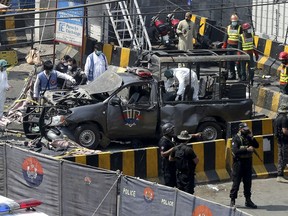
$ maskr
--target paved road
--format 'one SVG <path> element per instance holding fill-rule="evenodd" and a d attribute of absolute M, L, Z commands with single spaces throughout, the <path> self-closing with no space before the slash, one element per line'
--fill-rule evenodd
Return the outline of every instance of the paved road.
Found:
<path fill-rule="evenodd" d="M 258 205 L 258 209 L 250 209 L 245 207 L 245 199 L 243 195 L 243 185 L 241 182 L 240 188 L 236 202 L 236 207 L 243 211 L 248 213 L 254 216 L 288 216 L 288 197 L 287 193 L 288 189 L 288 184 L 276 182 L 276 178 L 270 178 L 268 179 L 253 179 L 252 188 L 252 201 Z M 231 188 L 232 182 L 216 184 L 211 184 L 196 186 L 195 191 L 195 195 L 205 199 L 213 201 L 222 204 L 227 205 L 231 204 L 230 203 L 229 193 Z"/>

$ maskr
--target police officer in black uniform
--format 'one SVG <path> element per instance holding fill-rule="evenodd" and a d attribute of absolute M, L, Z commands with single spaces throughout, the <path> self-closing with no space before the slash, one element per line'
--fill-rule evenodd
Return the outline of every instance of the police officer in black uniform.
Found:
<path fill-rule="evenodd" d="M 195 182 L 195 173 L 196 165 L 198 164 L 199 160 L 199 159 L 193 150 L 192 147 L 187 145 L 187 144 L 193 137 L 196 138 L 201 137 L 201 133 L 193 134 L 189 134 L 188 131 L 184 130 L 177 137 L 179 143 L 180 144 L 173 148 L 169 157 L 170 162 L 171 161 L 176 161 L 176 171 L 177 187 L 178 189 L 186 192 L 192 194 L 194 194 Z"/>
<path fill-rule="evenodd" d="M 239 123 L 239 130 L 237 134 L 233 137 L 232 142 L 233 167 L 232 176 L 233 184 L 230 193 L 231 202 L 229 206 L 234 207 L 235 205 L 235 201 L 237 197 L 238 191 L 242 179 L 244 186 L 244 195 L 246 199 L 245 206 L 252 208 L 258 208 L 251 200 L 252 173 L 252 156 L 255 149 L 259 147 L 259 143 L 257 141 L 253 136 L 252 133 L 246 123 Z"/>
<path fill-rule="evenodd" d="M 277 182 L 286 183 L 288 183 L 288 179 L 284 175 L 284 170 L 286 167 L 288 163 L 288 112 L 288 105 L 284 104 L 280 106 L 278 110 L 278 114 L 275 120 L 274 121 L 274 132 L 278 142 L 278 156 L 277 177 Z"/>
<path fill-rule="evenodd" d="M 158 144 L 160 149 L 161 156 L 162 162 L 162 171 L 164 179 L 164 183 L 166 186 L 175 187 L 176 185 L 176 169 L 175 162 L 173 161 L 169 161 L 169 157 L 170 153 L 175 145 L 172 139 L 173 139 L 174 131 L 174 125 L 171 123 L 165 123 L 162 127 L 162 133 L 163 135 Z"/>

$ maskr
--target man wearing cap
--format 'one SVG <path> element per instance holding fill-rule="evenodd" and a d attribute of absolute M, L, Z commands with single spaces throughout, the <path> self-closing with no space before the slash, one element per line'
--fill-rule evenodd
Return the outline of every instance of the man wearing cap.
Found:
<path fill-rule="evenodd" d="M 0 59 L 0 120 L 2 119 L 4 110 L 4 106 L 6 98 L 6 91 L 7 91 L 11 88 L 8 82 L 8 81 L 7 75 L 6 68 L 8 65 L 7 61 L 3 59 Z"/>
<path fill-rule="evenodd" d="M 284 176 L 284 170 L 286 166 L 288 163 L 288 120 L 287 116 L 288 112 L 288 106 L 284 104 L 280 106 L 278 110 L 278 114 L 275 120 L 274 121 L 274 131 L 276 138 L 277 136 L 278 144 L 278 156 L 277 177 L 277 182 L 286 183 L 288 183 L 288 179 Z"/>
<path fill-rule="evenodd" d="M 175 83 L 179 84 L 178 85 L 178 89 L 176 95 L 175 101 L 184 100 L 186 100 L 185 96 L 185 92 L 189 92 L 187 91 L 188 89 L 186 88 L 190 88 L 192 97 L 193 98 L 189 99 L 194 101 L 198 100 L 199 87 L 198 78 L 196 72 L 187 68 L 171 68 L 173 69 L 169 69 L 164 72 L 164 75 L 167 79 L 165 86 L 166 91 L 169 92 L 171 91 L 171 86 L 175 87 Z M 190 80 L 191 81 L 190 86 L 189 84 Z M 189 77 L 190 74 L 191 78 L 191 80 Z"/>
<path fill-rule="evenodd" d="M 196 155 L 191 146 L 187 146 L 187 143 L 194 137 L 200 137 L 201 135 L 200 133 L 194 134 L 189 134 L 188 131 L 184 130 L 185 131 L 181 131 L 180 135 L 177 136 L 177 140 L 178 139 L 180 144 L 173 148 L 169 157 L 170 162 L 171 161 L 176 161 L 176 169 L 177 188 L 191 194 L 194 194 L 195 180 L 195 170 L 196 166 L 199 161 L 198 157 Z"/>
<path fill-rule="evenodd" d="M 233 207 L 235 206 L 235 201 L 237 197 L 240 184 L 242 179 L 244 186 L 244 195 L 246 199 L 245 206 L 252 208 L 258 208 L 251 200 L 252 173 L 252 156 L 255 149 L 259 147 L 259 143 L 257 141 L 253 136 L 251 131 L 246 123 L 239 123 L 239 130 L 237 134 L 233 137 L 231 150 L 232 150 L 233 161 L 232 178 L 233 182 L 232 187 L 230 191 L 230 195 L 231 201 L 230 206 Z"/>

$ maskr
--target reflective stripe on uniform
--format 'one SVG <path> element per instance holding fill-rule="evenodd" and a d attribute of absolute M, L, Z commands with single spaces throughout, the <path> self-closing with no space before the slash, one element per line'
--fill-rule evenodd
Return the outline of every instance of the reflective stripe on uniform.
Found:
<path fill-rule="evenodd" d="M 240 34 L 240 26 L 239 24 L 238 29 L 232 29 L 230 24 L 227 29 L 228 39 L 228 44 L 229 42 L 229 41 L 234 42 L 238 42 Z"/>
<path fill-rule="evenodd" d="M 280 75 L 280 84 L 287 84 L 288 83 L 288 79 L 287 68 L 285 65 L 284 67 L 282 67 Z"/>
<path fill-rule="evenodd" d="M 253 37 L 249 38 L 245 38 L 243 33 L 242 35 L 241 33 L 242 43 L 242 47 L 243 51 L 253 50 L 254 49 L 253 36 L 254 35 L 250 35 Z"/>

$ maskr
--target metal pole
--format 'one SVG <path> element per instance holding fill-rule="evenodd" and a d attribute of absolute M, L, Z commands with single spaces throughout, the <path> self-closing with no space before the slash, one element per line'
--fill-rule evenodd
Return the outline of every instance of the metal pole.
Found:
<path fill-rule="evenodd" d="M 82 45 L 80 49 L 81 50 L 80 61 L 81 69 L 82 67 L 84 53 L 84 49 L 86 51 L 85 43 L 86 45 L 87 43 L 87 41 L 88 33 L 86 33 L 86 44 L 85 41 L 85 35 L 84 35 L 86 28 L 87 30 L 86 32 L 88 32 L 88 16 L 87 18 L 88 13 L 87 11 L 87 7 L 84 7 L 84 16 L 87 17 L 83 20 L 82 29 Z"/>
<path fill-rule="evenodd" d="M 286 31 L 284 43 L 285 46 L 287 41 L 287 35 L 288 37 L 287 33 L 288 35 L 288 27 L 287 25 Z"/>
<path fill-rule="evenodd" d="M 101 42 L 104 43 L 105 27 L 105 20 L 106 22 L 105 17 L 105 11 L 104 14 L 103 12 L 104 16 L 102 20 L 102 33 Z"/>
<path fill-rule="evenodd" d="M 188 100 L 191 100 L 192 102 L 193 97 L 191 90 L 192 89 L 191 84 L 192 80 L 191 79 L 192 70 L 191 72 L 192 68 L 191 63 L 189 63 L 189 83 L 188 96 L 187 94 Z M 182 98 L 182 101 L 184 99 L 185 101 L 185 98 Z M 193 89 L 194 91 L 194 87 L 193 85 Z"/>
<path fill-rule="evenodd" d="M 31 49 L 33 49 L 34 43 L 34 29 L 35 28 L 31 29 Z"/>
<path fill-rule="evenodd" d="M 75 9 L 85 7 L 96 6 L 101 5 L 123 1 L 125 0 L 111 0 L 109 1 L 105 1 L 101 2 L 91 3 L 83 5 L 79 5 L 68 7 L 59 8 L 53 9 L 42 10 L 35 12 L 36 11 L 20 13 L 14 14 L 10 14 L 0 15 L 0 18 L 4 18 L 9 16 L 22 15 L 30 15 L 42 13 L 56 12 L 60 11 L 67 10 Z"/>
<path fill-rule="evenodd" d="M 55 64 L 55 60 L 56 46 L 55 40 L 53 40 L 53 66 Z M 54 32 L 56 32 L 56 26 L 57 18 L 57 14 L 55 14 L 54 28 Z M 56 8 L 58 5 L 58 0 L 56 0 Z M 41 39 L 42 41 L 42 38 Z"/>
<path fill-rule="evenodd" d="M 55 26 L 55 24 L 45 24 L 47 25 L 43 25 L 33 26 L 25 27 L 10 29 L 0 30 L 0 33 L 3 33 L 11 31 L 20 31 L 28 29 L 33 29 L 37 28 L 48 27 Z"/>
<path fill-rule="evenodd" d="M 196 63 L 196 72 L 198 80 L 200 80 L 200 63 Z"/>

